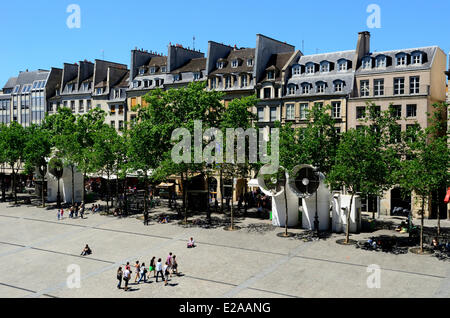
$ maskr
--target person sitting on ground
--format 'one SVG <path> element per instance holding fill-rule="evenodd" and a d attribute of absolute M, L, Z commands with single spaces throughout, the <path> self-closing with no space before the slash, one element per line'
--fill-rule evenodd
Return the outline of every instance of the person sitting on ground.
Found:
<path fill-rule="evenodd" d="M 87 243 L 81 254 L 79 255 L 83 256 L 90 255 L 92 254 L 92 251 L 88 245 Z"/>
<path fill-rule="evenodd" d="M 167 216 L 162 215 L 161 217 L 160 215 L 159 223 L 161 224 L 165 224 L 169 223 L 169 220 Z"/>
<path fill-rule="evenodd" d="M 99 205 L 96 205 L 94 211 L 95 213 L 99 212 L 100 208 L 99 209 Z"/>
<path fill-rule="evenodd" d="M 188 242 L 187 244 L 187 248 L 193 248 L 195 247 L 195 243 L 193 238 L 191 237 Z"/>

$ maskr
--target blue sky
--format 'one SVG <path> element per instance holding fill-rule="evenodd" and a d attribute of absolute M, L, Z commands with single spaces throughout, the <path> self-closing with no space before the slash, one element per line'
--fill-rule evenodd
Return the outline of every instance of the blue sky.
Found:
<path fill-rule="evenodd" d="M 167 54 L 167 46 L 170 42 L 192 47 L 194 34 L 196 38 L 195 48 L 207 53 L 207 42 L 211 40 L 241 47 L 254 47 L 257 32 L 291 44 L 300 49 L 304 40 L 304 54 L 355 49 L 358 31 L 369 30 L 372 35 L 371 49 L 377 51 L 435 45 L 440 46 L 447 54 L 450 50 L 450 1 L 446 0 L 375 0 L 365 1 L 343 0 L 339 1 L 327 0 L 318 1 L 304 0 L 230 0 L 226 1 L 210 0 L 172 0 L 168 1 L 108 0 L 23 0 L 19 1 L 2 1 L 0 13 L 0 25 L 2 32 L 0 55 L 0 88 L 4 85 L 9 77 L 14 76 L 21 70 L 48 69 L 83 60 L 105 59 L 126 64 L 130 64 L 130 50 L 136 47 Z M 65 11 L 70 4 L 78 4 L 81 9 L 81 29 L 69 29 L 66 24 L 69 14 Z M 381 10 L 381 28 L 369 29 L 366 22 L 369 15 L 366 11 L 369 4 L 377 4 Z"/>

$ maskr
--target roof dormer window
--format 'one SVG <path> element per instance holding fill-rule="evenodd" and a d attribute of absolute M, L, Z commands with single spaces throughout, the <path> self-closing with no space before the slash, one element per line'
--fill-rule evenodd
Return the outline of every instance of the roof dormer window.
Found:
<path fill-rule="evenodd" d="M 329 72 L 330 70 L 330 63 L 326 61 L 325 61 L 321 63 L 320 66 L 320 72 L 325 73 L 325 72 Z"/>
<path fill-rule="evenodd" d="M 17 85 L 17 87 L 16 85 L 13 93 L 15 93 L 15 94 L 19 92 L 20 86 L 21 85 Z"/>
<path fill-rule="evenodd" d="M 365 57 L 362 62 L 362 65 L 363 69 L 371 69 L 372 67 L 372 61 L 371 57 Z"/>
<path fill-rule="evenodd" d="M 347 71 L 348 67 L 348 61 L 346 60 L 341 60 L 339 61 L 338 62 L 338 71 Z"/>
<path fill-rule="evenodd" d="M 291 95 L 295 95 L 296 93 L 296 85 L 292 84 L 288 86 L 288 94 Z"/>
<path fill-rule="evenodd" d="M 326 88 L 326 83 L 324 82 L 317 82 L 316 85 L 316 92 L 319 93 L 324 93 Z"/>
<path fill-rule="evenodd" d="M 238 60 L 233 60 L 232 63 L 232 68 L 237 68 L 239 64 Z"/>
<path fill-rule="evenodd" d="M 387 56 L 381 55 L 376 58 L 376 67 L 379 68 L 385 68 L 387 66 L 386 57 Z"/>
<path fill-rule="evenodd" d="M 150 70 L 151 75 L 152 74 L 156 73 L 156 67 L 151 67 Z"/>
<path fill-rule="evenodd" d="M 68 84 L 67 86 L 67 90 L 68 92 L 72 92 L 73 90 L 73 84 Z"/>
<path fill-rule="evenodd" d="M 248 67 L 252 67 L 253 65 L 253 59 L 249 58 L 248 60 L 247 58 L 247 65 Z"/>
<path fill-rule="evenodd" d="M 306 73 L 309 74 L 314 74 L 315 69 L 314 64 L 315 63 L 307 63 L 306 66 Z"/>
<path fill-rule="evenodd" d="M 301 73 L 301 69 L 300 65 L 295 65 L 294 67 L 293 65 L 292 71 L 293 75 L 300 75 Z"/>
<path fill-rule="evenodd" d="M 275 71 L 271 70 L 267 71 L 267 78 L 268 80 L 272 80 L 275 79 Z"/>
<path fill-rule="evenodd" d="M 302 89 L 302 94 L 309 94 L 311 91 L 311 86 L 313 86 L 309 83 L 304 83 L 301 85 Z"/>
<path fill-rule="evenodd" d="M 199 80 L 201 76 L 201 73 L 200 72 L 196 72 L 193 74 L 194 80 Z"/>
<path fill-rule="evenodd" d="M 216 65 L 218 69 L 223 69 L 224 65 L 224 62 L 220 61 L 216 63 L 218 64 Z"/>
<path fill-rule="evenodd" d="M 139 71 L 139 75 L 144 75 L 145 73 L 145 68 L 140 68 Z"/>
<path fill-rule="evenodd" d="M 396 55 L 396 66 L 406 66 L 407 64 L 407 55 L 404 53 L 400 53 Z"/>
<path fill-rule="evenodd" d="M 422 64 L 423 62 L 423 58 L 422 58 L 423 56 L 421 52 L 416 52 L 412 54 L 412 64 L 417 64 L 415 65 Z"/>
<path fill-rule="evenodd" d="M 162 66 L 161 71 L 162 73 L 166 73 L 167 69 L 167 67 L 166 66 Z"/>
<path fill-rule="evenodd" d="M 175 74 L 174 77 L 174 81 L 180 81 L 181 79 L 181 75 L 179 74 Z"/>
<path fill-rule="evenodd" d="M 343 88 L 345 83 L 341 80 L 338 80 L 334 81 L 334 84 L 335 92 L 343 92 Z"/>
<path fill-rule="evenodd" d="M 103 92 L 103 88 L 97 88 L 97 92 L 96 90 L 97 95 L 101 95 Z"/>

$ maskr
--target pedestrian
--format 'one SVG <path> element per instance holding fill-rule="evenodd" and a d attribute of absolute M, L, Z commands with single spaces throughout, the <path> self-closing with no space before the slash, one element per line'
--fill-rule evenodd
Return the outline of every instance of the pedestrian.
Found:
<path fill-rule="evenodd" d="M 136 261 L 136 262 L 135 266 L 134 264 L 136 271 L 135 284 L 139 278 L 140 272 L 140 265 L 139 261 Z"/>
<path fill-rule="evenodd" d="M 169 272 L 172 268 L 172 261 L 173 263 L 172 257 L 172 253 L 170 252 L 166 260 L 166 263 L 169 267 Z M 172 274 L 170 274 L 170 277 L 172 277 Z"/>
<path fill-rule="evenodd" d="M 152 270 L 155 278 L 156 276 L 155 258 L 154 255 L 150 262 L 149 271 L 150 272 L 152 272 Z"/>
<path fill-rule="evenodd" d="M 187 248 L 193 248 L 195 247 L 195 243 L 193 237 L 191 237 L 188 242 L 187 244 Z"/>
<path fill-rule="evenodd" d="M 123 280 L 125 281 L 125 285 L 124 290 L 127 291 L 128 289 L 128 283 L 130 279 L 131 275 L 131 273 L 129 269 L 127 267 L 123 273 Z"/>
<path fill-rule="evenodd" d="M 148 281 L 147 280 L 146 276 L 147 270 L 146 266 L 145 268 L 145 263 L 142 263 L 140 267 L 140 277 L 137 283 L 139 284 L 143 278 L 144 282 Z"/>
<path fill-rule="evenodd" d="M 131 268 L 129 262 L 127 262 L 126 266 L 126 270 L 127 268 L 130 272 L 131 270 Z"/>
<path fill-rule="evenodd" d="M 119 267 L 118 271 L 117 272 L 117 278 L 119 282 L 117 286 L 118 289 L 121 289 L 121 286 L 123 274 L 122 267 Z"/>
<path fill-rule="evenodd" d="M 176 276 L 180 275 L 178 273 L 178 264 L 176 259 L 176 255 L 174 255 L 172 259 L 172 273 L 178 275 Z"/>
<path fill-rule="evenodd" d="M 78 218 L 78 213 L 79 209 L 77 203 L 75 203 L 75 209 L 74 207 L 75 213 L 75 218 Z"/>
<path fill-rule="evenodd" d="M 60 219 L 60 215 L 61 217 L 59 209 L 58 211 L 57 216 L 58 222 Z"/>
<path fill-rule="evenodd" d="M 84 217 L 84 209 L 85 211 L 84 202 L 81 206 L 80 213 L 81 218 L 83 219 Z"/>
<path fill-rule="evenodd" d="M 164 273 L 164 277 L 165 285 L 166 287 L 168 283 L 169 273 L 170 273 L 169 270 L 170 266 L 169 266 L 168 262 L 166 262 L 163 269 Z"/>
<path fill-rule="evenodd" d="M 156 264 L 156 282 L 158 282 L 159 273 L 160 274 L 161 274 L 162 279 L 164 282 L 164 275 L 162 269 L 162 262 L 161 258 L 159 258 Z"/>
<path fill-rule="evenodd" d="M 64 210 L 62 208 L 61 211 L 61 219 L 63 219 Z"/>

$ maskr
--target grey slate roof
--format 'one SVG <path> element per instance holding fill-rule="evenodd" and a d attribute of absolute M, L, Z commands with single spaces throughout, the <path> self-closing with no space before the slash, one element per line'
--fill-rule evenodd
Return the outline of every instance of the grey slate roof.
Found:
<path fill-rule="evenodd" d="M 17 80 L 19 78 L 15 77 L 11 77 L 4 86 L 3 89 L 14 88 L 16 86 Z"/>
<path fill-rule="evenodd" d="M 310 96 L 333 95 L 347 95 L 351 93 L 353 89 L 354 79 L 354 74 L 355 72 L 353 68 L 352 62 L 355 55 L 355 50 L 345 51 L 302 56 L 292 65 L 300 65 L 305 66 L 306 64 L 311 62 L 316 64 L 316 72 L 313 74 L 307 74 L 303 73 L 299 75 L 291 75 L 291 77 L 288 81 L 288 86 L 293 85 L 297 85 L 297 90 L 295 95 L 287 95 L 287 97 L 298 96 Z M 338 61 L 345 58 L 348 62 L 348 71 L 337 71 L 337 65 Z M 327 61 L 331 63 L 330 71 L 323 73 L 319 72 L 319 66 L 322 61 Z M 334 92 L 334 82 L 338 80 L 344 81 L 343 92 Z M 307 94 L 302 94 L 301 84 L 309 82 L 312 86 L 311 93 Z M 326 82 L 326 87 L 324 93 L 316 93 L 316 84 L 319 82 Z"/>
<path fill-rule="evenodd" d="M 205 58 L 196 58 L 189 60 L 186 64 L 177 69 L 176 69 L 170 73 L 180 73 L 195 72 L 199 72 L 203 70 L 206 70 L 206 63 L 207 59 Z"/>
<path fill-rule="evenodd" d="M 437 46 L 432 46 L 430 47 L 426 47 L 405 49 L 393 50 L 392 51 L 376 52 L 371 53 L 370 56 L 373 60 L 372 67 L 371 69 L 363 69 L 361 65 L 356 72 L 358 75 L 376 73 L 385 73 L 398 71 L 411 70 L 421 70 L 430 69 L 438 48 Z M 396 67 L 396 54 L 401 53 L 405 53 L 409 55 L 415 51 L 419 51 L 424 53 L 424 59 L 422 64 L 418 65 L 411 64 L 410 58 L 408 62 L 409 64 L 405 67 Z M 387 56 L 387 63 L 386 68 L 375 68 L 375 59 L 382 55 Z"/>
<path fill-rule="evenodd" d="M 295 52 L 280 53 L 276 54 L 272 54 L 266 66 L 266 71 L 271 70 L 275 70 L 276 72 L 275 81 L 280 81 L 281 79 L 281 72 L 286 65 L 287 63 L 296 52 L 294 51 Z M 265 81 L 265 77 L 262 81 L 262 82 Z"/>

